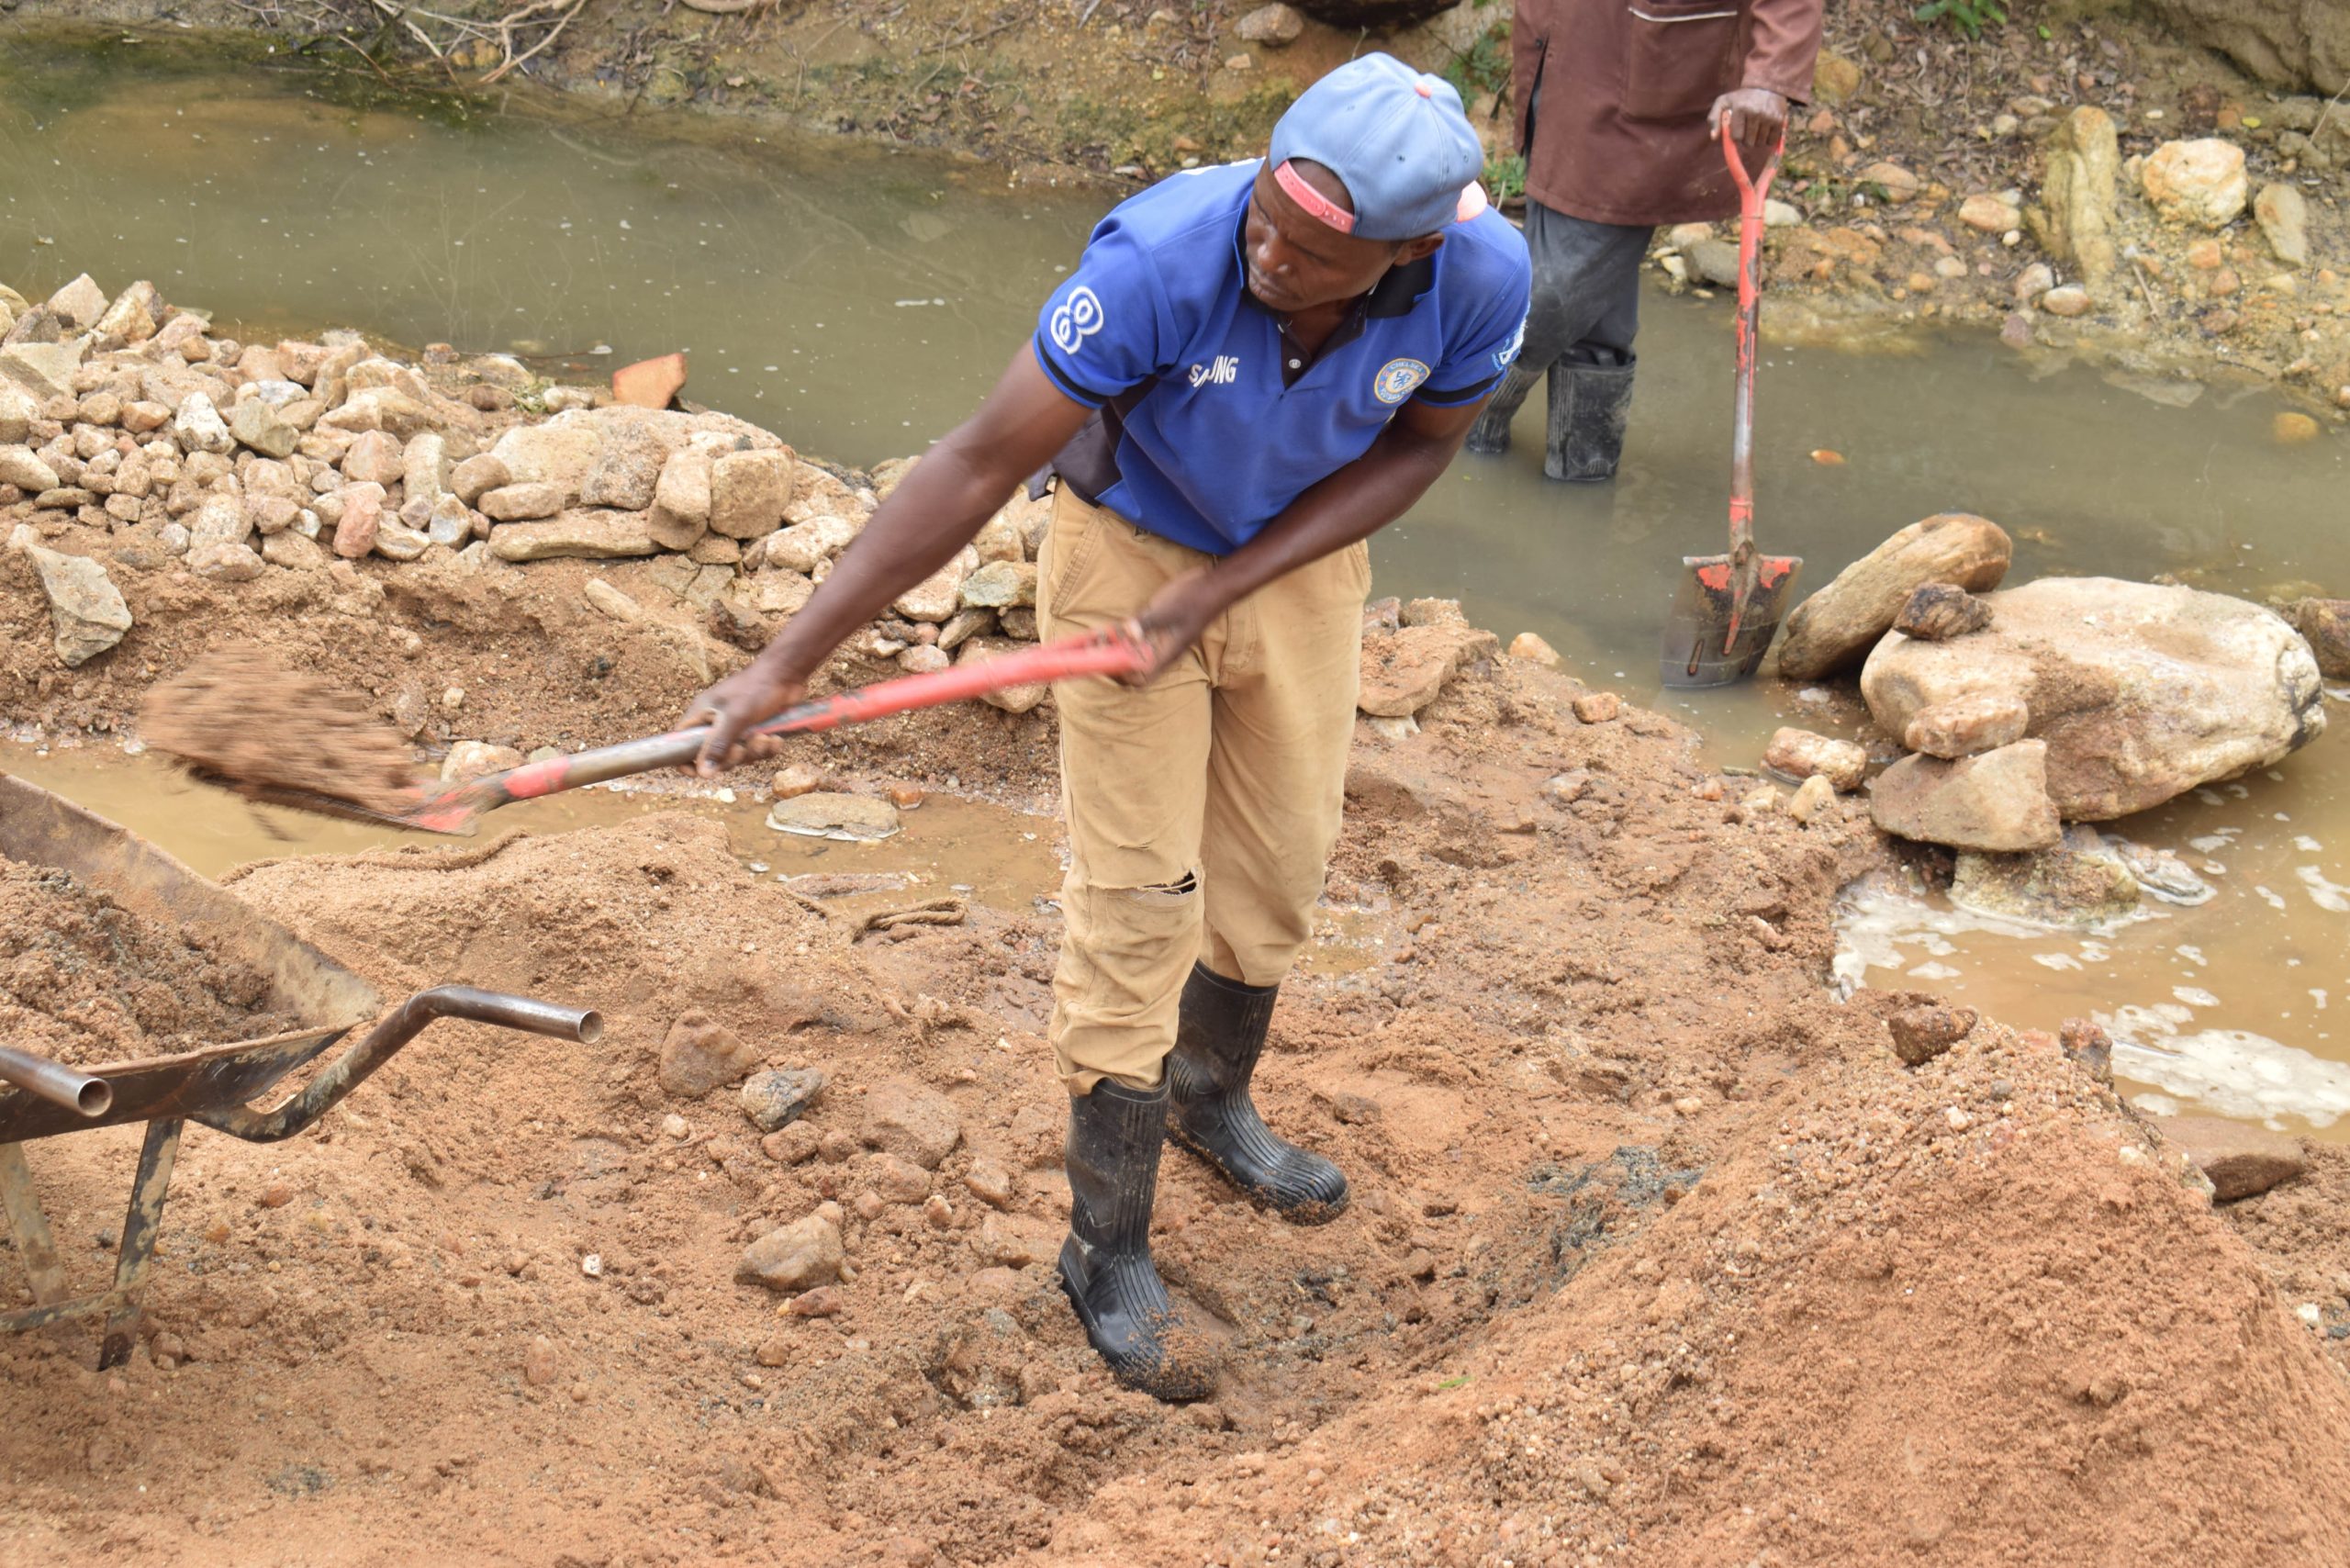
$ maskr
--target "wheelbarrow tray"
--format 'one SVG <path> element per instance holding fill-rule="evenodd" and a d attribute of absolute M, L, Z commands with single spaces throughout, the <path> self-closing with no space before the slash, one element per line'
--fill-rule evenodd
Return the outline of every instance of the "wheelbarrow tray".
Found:
<path fill-rule="evenodd" d="M 267 978 L 271 1004 L 306 1025 L 269 1037 L 212 1045 L 172 1056 L 73 1070 L 106 1083 L 112 1103 L 94 1116 L 13 1086 L 0 1086 L 0 1204 L 34 1298 L 32 1306 L 0 1311 L 0 1332 L 21 1331 L 77 1318 L 105 1316 L 99 1369 L 121 1365 L 137 1344 L 142 1304 L 182 1130 L 191 1121 L 249 1142 L 276 1142 L 305 1131 L 435 1019 L 455 1018 L 593 1045 L 601 1036 L 601 1020 L 594 1011 L 453 985 L 433 986 L 391 1006 L 361 978 L 133 834 L 24 781 L 0 774 L 0 857 L 67 871 L 140 916 L 194 929 Z M 146 1127 L 121 1231 L 112 1284 L 95 1292 L 74 1294 L 39 1204 L 21 1145 L 33 1139 L 131 1122 Z M 372 1019 L 375 1022 L 274 1108 L 260 1111 L 248 1103 Z"/>
<path fill-rule="evenodd" d="M 94 1118 L 13 1087 L 0 1084 L 0 1144 L 162 1117 L 191 1117 L 243 1104 L 384 1010 L 384 998 L 362 978 L 137 835 L 27 781 L 0 773 L 0 857 L 66 871 L 86 885 L 104 891 L 134 915 L 195 929 L 224 954 L 248 965 L 268 979 L 272 1007 L 305 1021 L 297 1030 L 252 1040 L 224 1042 L 170 1056 L 79 1069 L 106 1081 L 114 1093 L 111 1107 Z"/>

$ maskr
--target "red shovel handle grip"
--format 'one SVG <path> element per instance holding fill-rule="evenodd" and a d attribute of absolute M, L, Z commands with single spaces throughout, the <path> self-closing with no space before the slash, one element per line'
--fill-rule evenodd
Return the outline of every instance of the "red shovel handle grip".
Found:
<path fill-rule="evenodd" d="M 1772 146 L 1760 177 L 1751 176 L 1745 165 L 1740 143 L 1733 140 L 1725 130 L 1719 137 L 1727 162 L 1740 193 L 1742 215 L 1760 218 L 1768 189 L 1780 166 L 1785 148 L 1784 129 Z"/>

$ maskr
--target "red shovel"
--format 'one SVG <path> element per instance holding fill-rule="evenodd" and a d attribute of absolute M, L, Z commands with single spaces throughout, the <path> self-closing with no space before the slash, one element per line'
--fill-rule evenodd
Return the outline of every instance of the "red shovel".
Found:
<path fill-rule="evenodd" d="M 617 778 L 692 763 L 709 734 L 709 726 L 699 726 L 532 763 L 420 794 L 415 803 L 392 811 L 377 811 L 331 795 L 281 786 L 261 786 L 248 792 L 265 801 L 357 820 L 448 834 L 468 834 L 477 815 L 507 804 Z M 1114 629 L 1061 639 L 1000 657 L 890 680 L 800 704 L 744 732 L 745 737 L 817 732 L 958 700 L 1020 685 L 1090 676 L 1122 676 L 1145 668 L 1149 655 L 1143 644 L 1124 630 Z"/>
<path fill-rule="evenodd" d="M 1754 543 L 1752 431 L 1759 316 L 1760 257 L 1765 196 L 1784 153 L 1784 133 L 1771 150 L 1759 179 L 1750 178 L 1738 146 L 1725 129 L 1720 143 L 1741 196 L 1738 318 L 1729 554 L 1684 558 L 1684 577 L 1662 641 L 1662 681 L 1668 688 L 1703 688 L 1732 684 L 1751 675 L 1773 642 L 1802 564 L 1800 557 L 1760 555 Z"/>

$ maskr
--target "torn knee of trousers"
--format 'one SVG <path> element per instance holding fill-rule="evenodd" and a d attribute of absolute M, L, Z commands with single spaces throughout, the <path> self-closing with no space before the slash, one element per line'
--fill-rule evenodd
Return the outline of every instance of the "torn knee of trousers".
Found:
<path fill-rule="evenodd" d="M 1125 896 L 1138 903 L 1153 907 L 1174 907 L 1193 897 L 1199 889 L 1196 871 L 1188 871 L 1176 881 L 1125 890 Z"/>

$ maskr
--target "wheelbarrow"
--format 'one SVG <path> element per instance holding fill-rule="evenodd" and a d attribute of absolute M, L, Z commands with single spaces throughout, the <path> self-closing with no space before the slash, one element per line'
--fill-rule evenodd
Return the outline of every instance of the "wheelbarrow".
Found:
<path fill-rule="evenodd" d="M 142 1306 L 182 1130 L 192 1121 L 256 1144 L 282 1141 L 309 1127 L 437 1018 L 457 1018 L 590 1044 L 601 1037 L 601 1019 L 589 1010 L 449 984 L 419 991 L 386 1012 L 382 997 L 358 976 L 127 830 L 22 780 L 0 773 L 0 857 L 65 870 L 137 915 L 197 929 L 225 955 L 252 966 L 269 980 L 273 1008 L 307 1022 L 298 1029 L 263 1038 L 212 1045 L 173 1056 L 78 1069 L 0 1044 L 0 1198 L 31 1289 L 34 1305 L 0 1313 L 0 1331 L 21 1331 L 68 1320 L 104 1316 L 100 1371 L 123 1364 L 137 1344 Z M 37 1197 L 22 1146 L 36 1139 L 133 1123 L 147 1125 L 108 1287 L 73 1294 Z M 253 1103 L 372 1020 L 369 1026 L 287 1097 L 265 1110 Z"/>

